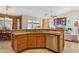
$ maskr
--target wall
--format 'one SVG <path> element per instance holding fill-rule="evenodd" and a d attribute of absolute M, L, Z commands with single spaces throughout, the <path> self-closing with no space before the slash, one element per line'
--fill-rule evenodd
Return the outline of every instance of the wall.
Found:
<path fill-rule="evenodd" d="M 27 25 L 27 20 L 29 19 L 25 16 L 22 16 L 22 29 L 26 29 Z"/>
<path fill-rule="evenodd" d="M 53 16 L 57 16 L 61 14 L 66 13 L 72 10 L 71 9 L 71 8 L 67 6 L 54 6 L 56 7 L 52 8 L 53 14 Z"/>
<path fill-rule="evenodd" d="M 27 29 L 27 24 L 28 26 L 27 21 L 30 20 L 36 20 L 36 18 L 31 16 L 22 16 L 22 29 Z"/>
<path fill-rule="evenodd" d="M 73 34 L 77 34 L 79 32 L 75 32 L 79 29 L 75 27 L 74 26 L 74 21 L 79 21 L 79 11 L 72 11 L 65 13 L 58 16 L 62 16 L 67 17 L 66 26 L 65 28 L 72 28 L 73 32 Z"/>

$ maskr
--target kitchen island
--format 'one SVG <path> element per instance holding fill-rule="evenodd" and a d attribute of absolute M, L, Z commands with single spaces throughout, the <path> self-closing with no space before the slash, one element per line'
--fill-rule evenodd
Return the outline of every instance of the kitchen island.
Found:
<path fill-rule="evenodd" d="M 41 30 L 37 29 L 32 29 L 34 30 L 30 30 L 20 31 L 22 30 L 18 31 L 13 31 L 12 34 L 12 41 L 11 39 L 12 43 L 12 47 L 15 52 L 20 52 L 27 49 L 32 49 L 41 48 L 39 49 L 45 48 L 52 51 L 57 52 L 63 52 L 64 48 L 64 31 L 63 30 L 51 29 L 39 29 Z"/>

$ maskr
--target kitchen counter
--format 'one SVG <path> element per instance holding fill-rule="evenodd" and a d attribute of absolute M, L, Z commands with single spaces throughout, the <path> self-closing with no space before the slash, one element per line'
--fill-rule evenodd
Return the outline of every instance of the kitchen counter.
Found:
<path fill-rule="evenodd" d="M 34 30 L 22 31 L 13 31 L 12 34 L 13 34 L 12 39 L 12 47 L 15 52 L 20 52 L 26 49 L 37 48 L 46 48 L 53 51 L 58 52 L 62 52 L 64 49 L 64 31 L 62 30 L 52 30 L 54 29 L 50 30 L 51 29 L 47 30 L 49 29 L 45 30 L 46 29 L 42 30 L 43 29 L 39 30 L 36 30 L 32 29 Z"/>
<path fill-rule="evenodd" d="M 42 30 L 44 31 L 24 31 L 14 32 L 11 34 L 16 35 L 29 34 L 35 34 L 33 33 L 37 34 L 40 33 L 49 34 L 53 34 L 58 35 L 63 34 L 63 31 L 56 31 L 58 30 L 54 31 L 53 30 L 49 31 L 46 31 Z"/>

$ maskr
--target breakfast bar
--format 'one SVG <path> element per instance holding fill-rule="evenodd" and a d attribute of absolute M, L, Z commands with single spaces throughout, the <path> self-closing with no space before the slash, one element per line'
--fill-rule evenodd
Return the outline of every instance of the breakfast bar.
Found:
<path fill-rule="evenodd" d="M 12 47 L 15 52 L 22 52 L 24 50 L 30 49 L 34 49 L 41 48 L 39 49 L 45 48 L 52 51 L 57 52 L 63 52 L 64 48 L 64 31 L 63 30 L 51 29 L 39 29 L 41 30 L 37 29 L 36 30 L 35 29 L 31 30 L 28 30 L 30 31 L 26 30 L 20 31 L 22 30 L 18 31 L 18 29 L 16 32 L 16 30 L 12 32 L 12 41 L 11 39 L 12 43 Z"/>

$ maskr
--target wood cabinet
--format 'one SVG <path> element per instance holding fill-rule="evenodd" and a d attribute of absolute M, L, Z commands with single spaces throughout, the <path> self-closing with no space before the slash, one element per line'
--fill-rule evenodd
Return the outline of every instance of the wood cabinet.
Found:
<path fill-rule="evenodd" d="M 12 41 L 12 45 L 15 51 L 15 52 L 19 52 L 27 48 L 44 48 L 45 46 L 45 42 L 46 44 L 45 39 L 45 35 L 43 34 L 27 34 L 23 35 L 19 35 L 14 37 Z"/>
<path fill-rule="evenodd" d="M 16 17 L 14 17 L 12 21 L 13 21 L 12 24 L 13 22 L 12 26 L 12 29 L 22 29 L 22 17 L 20 16 Z"/>
<path fill-rule="evenodd" d="M 38 33 L 31 32 L 27 32 L 23 34 L 15 35 L 13 35 L 12 40 L 12 48 L 13 48 L 15 52 L 19 52 L 25 50 L 25 49 L 36 48 L 47 48 L 53 51 L 58 52 L 62 52 L 64 49 L 64 35 L 61 31 L 60 34 L 58 33 L 59 34 L 55 33 L 57 34 L 54 33 L 55 31 L 51 33 L 49 32 L 50 33 L 46 32 L 48 33 L 41 32 L 43 33 L 40 33 L 36 32 Z M 56 32 L 57 32 L 57 31 L 56 30 Z M 62 34 L 61 35 L 61 33 L 62 33 Z"/>
<path fill-rule="evenodd" d="M 28 37 L 28 48 L 36 48 L 36 35 L 34 34 L 29 34 Z"/>
<path fill-rule="evenodd" d="M 44 48 L 45 46 L 45 36 L 42 34 L 29 34 L 28 37 L 28 48 Z"/>
<path fill-rule="evenodd" d="M 45 35 L 43 34 L 38 34 L 36 35 L 37 37 L 37 48 L 44 48 L 46 43 L 45 40 L 46 42 Z"/>
<path fill-rule="evenodd" d="M 27 36 L 25 35 L 19 35 L 17 36 L 16 36 L 12 39 L 15 40 L 11 43 L 14 43 L 12 45 L 15 51 L 15 52 L 19 52 L 27 48 Z"/>
<path fill-rule="evenodd" d="M 45 18 L 47 19 L 43 19 L 42 22 L 42 28 L 44 29 L 48 29 L 49 27 L 49 19 Z"/>

